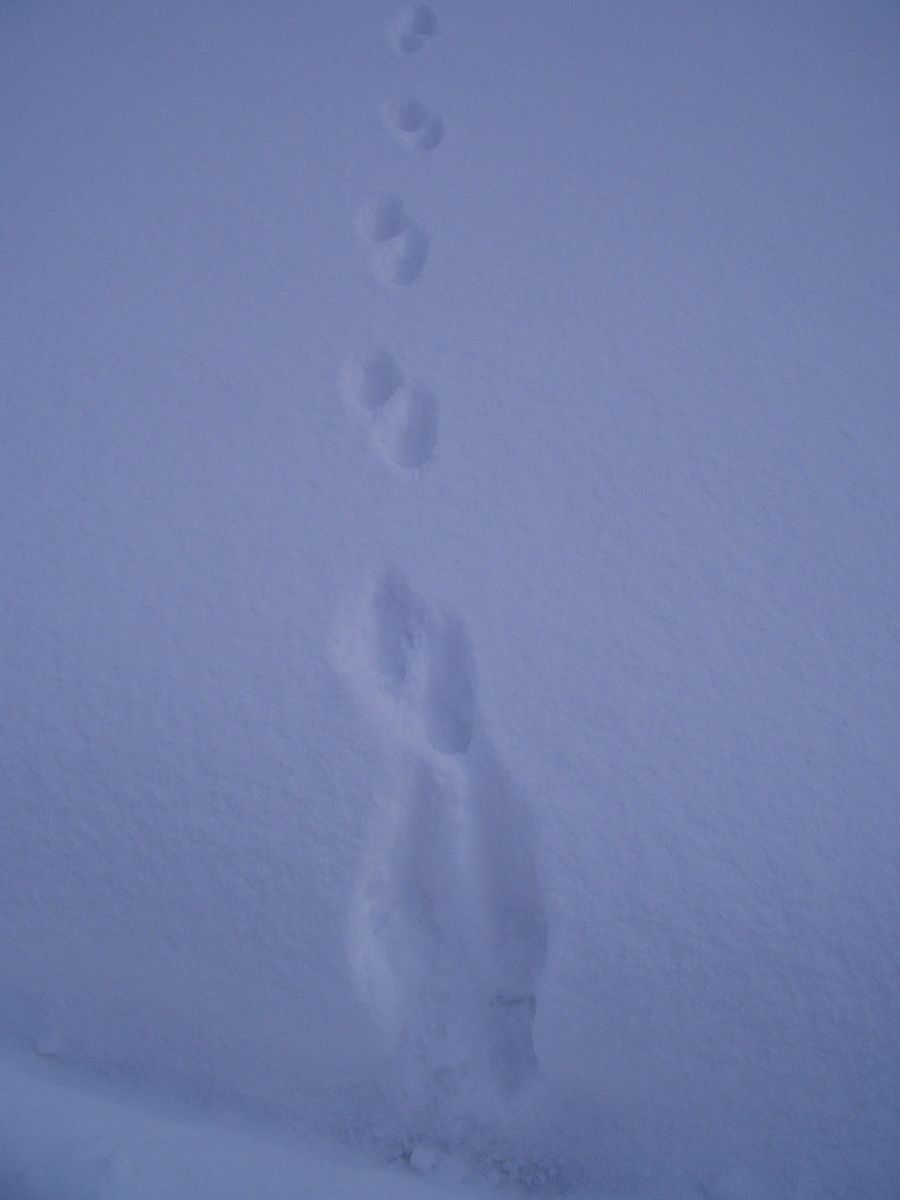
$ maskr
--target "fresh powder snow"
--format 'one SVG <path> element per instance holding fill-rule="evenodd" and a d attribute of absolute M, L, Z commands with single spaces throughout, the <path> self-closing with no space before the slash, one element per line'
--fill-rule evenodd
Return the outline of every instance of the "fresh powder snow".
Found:
<path fill-rule="evenodd" d="M 900 1194 L 900 294 L 900 8 L 890 0 L 443 0 L 405 5 L 373 0 L 6 0 L 0 14 L 0 1200 L 361 1200 L 532 1195 L 597 1200 L 890 1200 Z"/>

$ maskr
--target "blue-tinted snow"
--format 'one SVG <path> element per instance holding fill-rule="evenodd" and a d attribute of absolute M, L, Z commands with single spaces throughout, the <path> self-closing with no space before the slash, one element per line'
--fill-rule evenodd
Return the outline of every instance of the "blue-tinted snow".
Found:
<path fill-rule="evenodd" d="M 594 1190 L 884 1200 L 900 1181 L 898 966 L 898 477 L 897 92 L 900 13 L 877 0 L 478 4 L 137 2 L 30 5 L 14 0 L 0 14 L 3 261 L 0 292 L 0 1015 L 5 1043 L 211 1109 L 262 1117 L 378 1155 L 443 1121 L 474 1161 L 494 1139 L 522 1178 L 588 1178 Z M 509 852 L 486 813 L 491 786 L 509 817 Z M 503 950 L 493 979 L 477 933 L 488 928 Z"/>

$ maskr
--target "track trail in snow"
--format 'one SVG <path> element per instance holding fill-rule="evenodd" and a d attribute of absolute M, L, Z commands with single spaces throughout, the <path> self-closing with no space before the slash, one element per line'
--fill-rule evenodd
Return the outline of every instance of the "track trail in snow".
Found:
<path fill-rule="evenodd" d="M 373 581 L 340 630 L 338 657 L 365 709 L 378 724 L 395 764 L 396 785 L 379 818 L 359 884 L 352 919 L 351 951 L 357 980 L 395 1046 L 394 1069 L 405 1099 L 437 1116 L 445 1111 L 485 1116 L 534 1078 L 537 1066 L 532 1036 L 537 990 L 546 952 L 546 924 L 528 812 L 479 721 L 473 657 L 465 624 L 456 617 L 428 608 L 398 572 L 389 569 Z"/>
<path fill-rule="evenodd" d="M 443 139 L 444 131 L 443 121 L 438 114 L 430 110 L 416 97 L 409 96 L 402 100 L 390 102 L 384 105 L 382 112 L 386 126 L 398 143 L 408 149 L 426 151 L 434 150 Z"/>
<path fill-rule="evenodd" d="M 388 29 L 390 41 L 398 55 L 405 57 L 422 50 L 438 32 L 438 22 L 434 10 L 426 3 L 415 3 L 400 12 L 390 24 Z"/>
<path fill-rule="evenodd" d="M 376 1014 L 392 1047 L 393 1083 L 406 1109 L 444 1129 L 448 1118 L 487 1119 L 535 1077 L 537 1066 L 532 1034 L 538 985 L 546 953 L 546 923 L 528 811 L 488 740 L 479 718 L 473 653 L 464 621 L 422 601 L 401 573 L 391 568 L 376 575 L 338 629 L 337 659 L 361 703 L 380 730 L 396 776 L 375 824 L 351 912 L 350 953 L 359 987 Z M 438 406 L 428 387 L 409 377 L 392 351 L 379 347 L 352 356 L 342 367 L 340 386 L 345 402 L 366 419 L 373 448 L 393 467 L 421 468 L 432 455 L 437 436 Z M 382 193 L 357 213 L 356 228 L 377 279 L 385 285 L 412 285 L 425 268 L 429 242 L 423 228 L 411 219 L 400 196 Z M 433 150 L 443 137 L 443 123 L 419 98 L 409 98 L 382 109 L 389 132 L 408 149 Z M 415 4 L 388 26 L 389 41 L 401 59 L 425 48 L 438 31 L 437 17 L 427 5 Z"/>
<path fill-rule="evenodd" d="M 429 238 L 424 229 L 410 218 L 400 198 L 394 195 L 376 196 L 359 209 L 356 225 L 358 234 L 369 259 L 370 266 L 375 279 L 384 286 L 407 286 L 415 282 L 424 271 L 429 251 Z"/>
<path fill-rule="evenodd" d="M 341 391 L 346 401 L 365 416 L 371 447 L 390 465 L 405 471 L 423 467 L 433 455 L 438 433 L 438 405 L 429 387 L 416 379 L 408 378 L 392 353 L 380 346 L 353 356 L 344 366 L 341 376 Z M 355 226 L 357 235 L 366 254 L 373 277 L 385 290 L 413 285 L 423 273 L 429 258 L 430 239 L 425 227 L 410 216 L 401 197 L 393 193 L 375 194 L 357 212 Z M 382 117 L 389 132 L 400 145 L 409 150 L 432 151 L 444 137 L 444 121 L 417 97 L 409 95 L 382 105 Z M 415 4 L 401 12 L 388 26 L 388 39 L 398 55 L 403 59 L 424 48 L 439 30 L 435 12 L 426 4 Z"/>
<path fill-rule="evenodd" d="M 438 406 L 430 390 L 425 385 L 407 377 L 394 356 L 382 347 L 350 357 L 344 364 L 341 374 L 341 391 L 348 406 L 361 412 L 367 424 L 371 444 L 387 463 L 405 470 L 424 466 L 431 457 L 437 440 L 438 424 Z"/>

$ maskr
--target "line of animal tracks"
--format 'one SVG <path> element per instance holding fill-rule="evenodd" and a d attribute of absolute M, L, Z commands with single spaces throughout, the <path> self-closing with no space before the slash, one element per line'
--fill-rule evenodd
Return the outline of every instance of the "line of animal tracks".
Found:
<path fill-rule="evenodd" d="M 537 1070 L 532 1031 L 548 936 L 528 810 L 492 746 L 480 718 L 473 651 L 465 622 L 419 596 L 400 569 L 385 565 L 348 604 L 336 629 L 336 658 L 362 710 L 380 731 L 393 772 L 389 792 L 373 815 L 368 851 L 359 876 L 350 921 L 350 948 L 356 980 L 391 1045 L 390 1085 L 423 1130 L 444 1129 L 452 1122 L 486 1120 L 533 1080 Z M 339 390 L 368 426 L 372 448 L 391 470 L 413 473 L 413 486 L 428 487 L 427 465 L 438 439 L 439 403 L 427 383 L 408 375 L 401 352 L 380 344 L 354 353 L 342 367 Z M 430 238 L 420 214 L 409 213 L 401 196 L 379 192 L 357 210 L 356 232 L 374 279 L 383 290 L 414 287 L 428 270 Z M 410 154 L 439 153 L 446 126 L 426 99 L 408 95 L 381 107 L 387 133 Z M 434 9 L 421 2 L 401 12 L 388 26 L 388 39 L 400 62 L 414 55 L 439 53 L 440 25 Z"/>

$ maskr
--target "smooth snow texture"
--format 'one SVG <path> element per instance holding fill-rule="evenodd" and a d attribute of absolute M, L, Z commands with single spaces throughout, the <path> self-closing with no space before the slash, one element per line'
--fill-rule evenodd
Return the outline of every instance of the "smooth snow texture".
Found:
<path fill-rule="evenodd" d="M 219 1117 L 217 1121 L 137 1102 L 121 1090 L 75 1087 L 71 1079 L 16 1063 L 0 1071 L 0 1194 L 6 1200 L 192 1200 L 384 1200 L 420 1200 L 428 1196 L 459 1197 L 484 1195 L 477 1183 L 432 1148 L 416 1146 L 408 1161 L 377 1167 L 358 1160 L 336 1161 L 319 1147 L 307 1145 L 261 1127 Z"/>
<path fill-rule="evenodd" d="M 789 1200 L 886 1200 L 900 1181 L 898 964 L 900 406 L 897 402 L 900 10 L 883 0 L 594 0 L 386 5 L 368 0 L 153 0 L 9 3 L 0 12 L 0 1058 L 10 1046 L 216 1113 L 229 1110 L 379 1161 L 438 1153 L 485 1180 L 681 1198 L 770 1189 Z"/>

